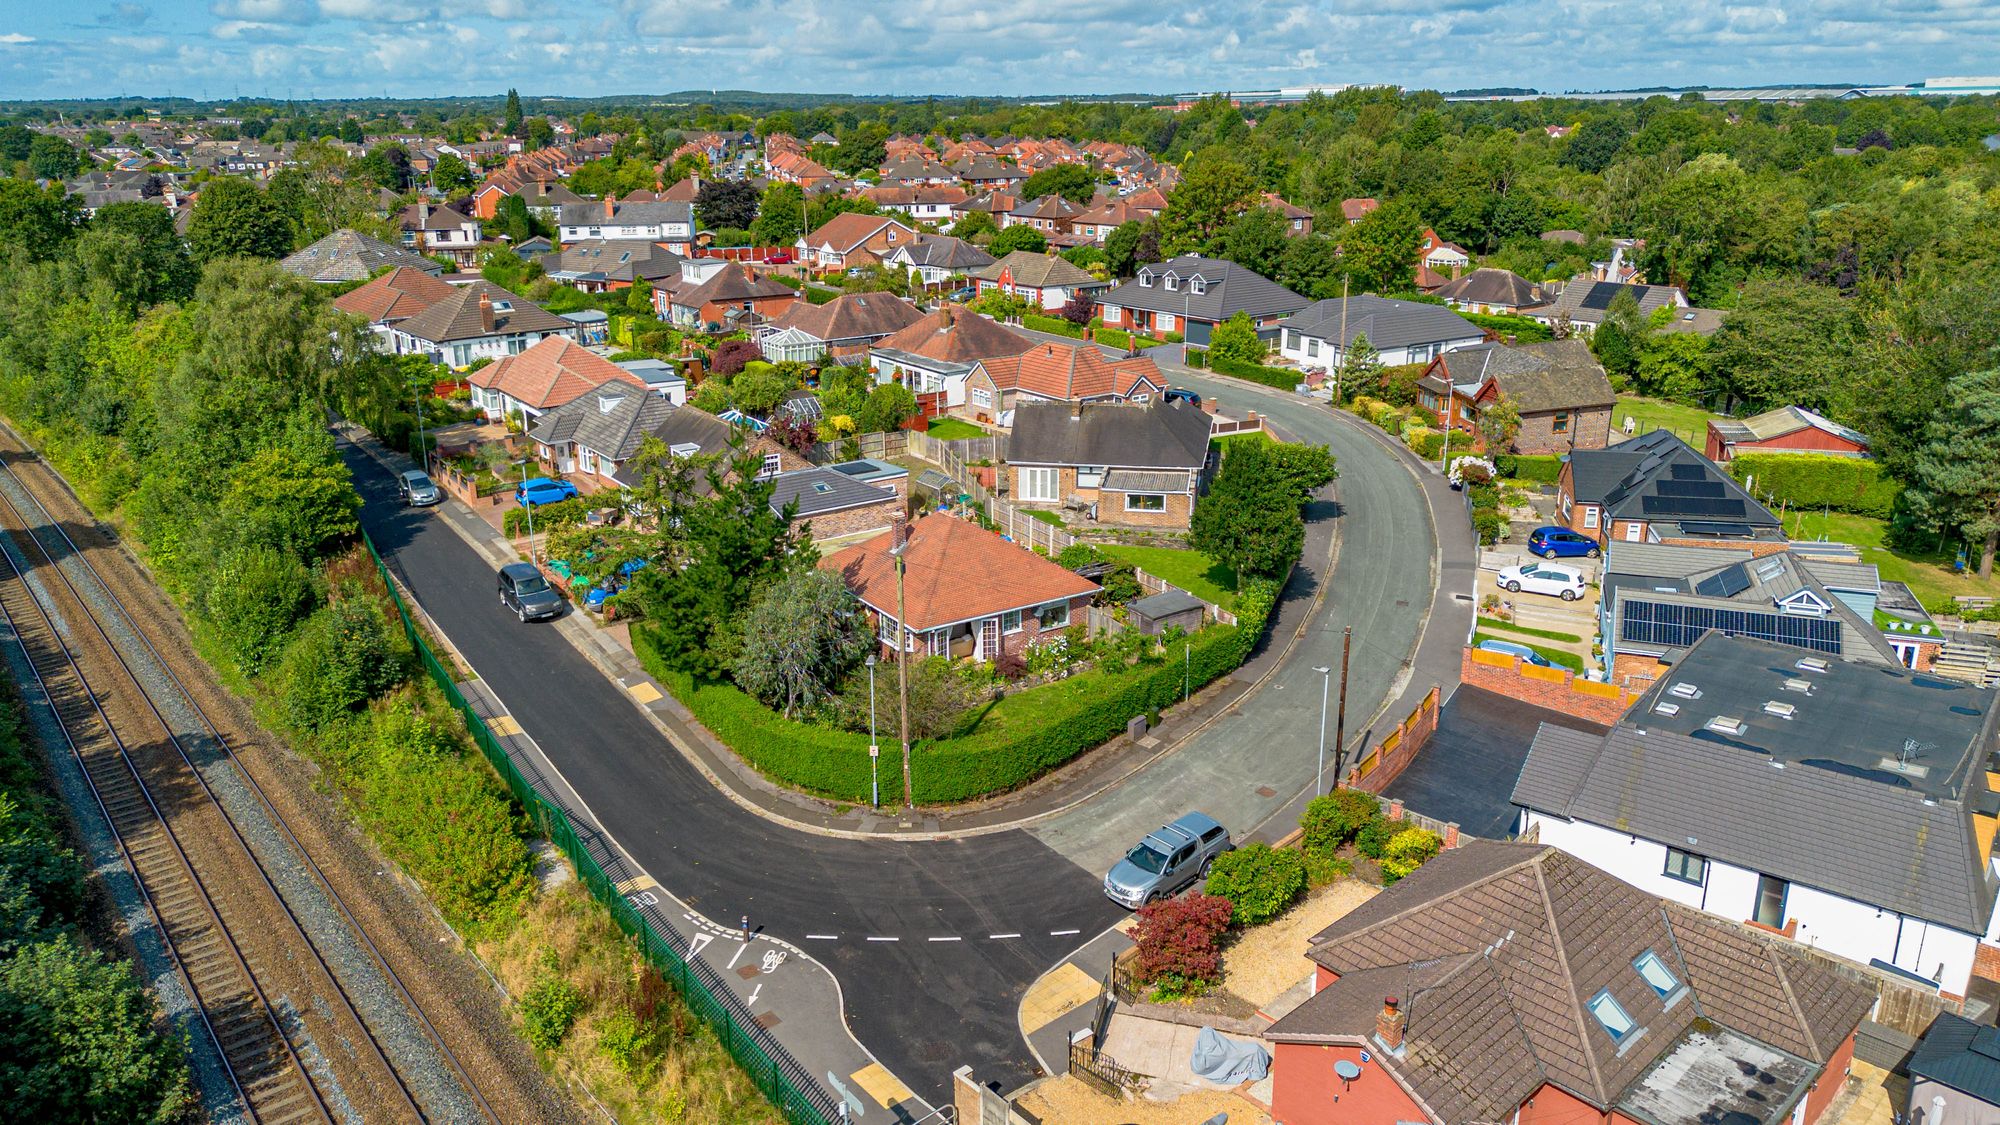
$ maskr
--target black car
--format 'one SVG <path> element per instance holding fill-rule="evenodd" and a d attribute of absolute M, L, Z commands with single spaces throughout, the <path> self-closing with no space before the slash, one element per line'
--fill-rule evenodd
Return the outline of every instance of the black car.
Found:
<path fill-rule="evenodd" d="M 515 613 L 522 622 L 557 618 L 564 612 L 565 601 L 535 566 L 522 562 L 509 564 L 501 569 L 498 576 L 498 590 L 501 604 Z"/>

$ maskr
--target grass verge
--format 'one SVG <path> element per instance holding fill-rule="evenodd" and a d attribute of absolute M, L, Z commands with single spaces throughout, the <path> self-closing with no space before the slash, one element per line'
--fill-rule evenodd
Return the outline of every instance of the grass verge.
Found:
<path fill-rule="evenodd" d="M 1583 638 L 1577 635 L 1557 631 L 1532 628 L 1498 618 L 1482 615 L 1477 618 L 1478 625 L 1483 628 L 1501 630 L 1554 641 L 1570 643 L 1582 643 Z"/>

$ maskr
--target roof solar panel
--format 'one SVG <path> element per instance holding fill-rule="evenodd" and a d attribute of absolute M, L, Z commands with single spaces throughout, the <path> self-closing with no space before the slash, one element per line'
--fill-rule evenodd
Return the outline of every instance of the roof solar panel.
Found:
<path fill-rule="evenodd" d="M 1725 486 L 1720 481 L 1679 479 L 1658 481 L 1654 488 L 1659 495 L 1668 496 L 1722 498 L 1726 496 Z"/>
<path fill-rule="evenodd" d="M 1742 537 L 1749 537 L 1752 531 L 1747 524 L 1708 522 L 1681 520 L 1680 525 L 1681 531 L 1686 534 L 1699 535 Z"/>
<path fill-rule="evenodd" d="M 1724 598 L 1732 597 L 1749 588 L 1750 581 L 1741 563 L 1732 565 L 1701 581 L 1695 588 L 1695 593 L 1705 596 Z"/>
<path fill-rule="evenodd" d="M 1743 500 L 1731 498 L 1647 495 L 1640 498 L 1642 513 L 1649 517 L 1669 517 L 1681 515 L 1700 517 L 1746 517 L 1747 511 Z"/>
<path fill-rule="evenodd" d="M 1599 282 L 1587 293 L 1581 303 L 1582 308 L 1597 310 L 1608 309 L 1609 304 L 1621 293 L 1629 287 L 1613 283 Z"/>
<path fill-rule="evenodd" d="M 1676 463 L 1671 468 L 1671 475 L 1672 479 L 1685 481 L 1690 480 L 1708 480 L 1707 470 L 1702 465 L 1686 463 Z"/>

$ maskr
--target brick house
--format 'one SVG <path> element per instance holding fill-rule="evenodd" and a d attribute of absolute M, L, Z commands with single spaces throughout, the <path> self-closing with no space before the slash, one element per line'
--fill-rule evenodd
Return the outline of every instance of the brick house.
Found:
<path fill-rule="evenodd" d="M 1210 417 L 1192 404 L 1157 399 L 1147 404 L 1115 402 L 1024 402 L 1016 408 L 1005 470 L 1011 502 L 1024 507 L 1068 508 L 1099 525 L 1186 531 L 1189 527 L 1195 501 L 1205 486 L 1210 466 Z"/>
<path fill-rule="evenodd" d="M 504 360 L 521 354 L 550 337 L 577 338 L 578 325 L 492 283 L 480 279 L 460 287 L 389 329 L 395 354 L 423 354 L 454 368 L 463 368 L 480 359 Z"/>
<path fill-rule="evenodd" d="M 1164 393 L 1168 381 L 1148 355 L 1109 359 L 1095 346 L 1048 343 L 1032 343 L 1019 353 L 983 358 L 975 361 L 963 381 L 963 396 L 961 402 L 946 401 L 977 421 L 992 423 L 1023 404 L 1038 402 L 1148 402 Z"/>
<path fill-rule="evenodd" d="M 1041 309 L 1061 309 L 1076 294 L 1094 295 L 1110 288 L 1109 283 L 1097 279 L 1081 268 L 1053 253 L 1018 250 L 993 263 L 968 274 L 981 295 L 996 291 L 1019 297 Z"/>
<path fill-rule="evenodd" d="M 771 478 L 774 485 L 769 507 L 780 514 L 787 504 L 796 504 L 791 526 L 808 532 L 813 542 L 818 543 L 888 530 L 907 510 L 908 471 L 887 462 L 862 460 L 827 466 L 814 466 L 782 472 Z"/>
<path fill-rule="evenodd" d="M 1378 1125 L 1513 1122 L 1517 1125 L 1658 1125 L 1724 1120 L 1743 1125 L 1816 1125 L 1845 1082 L 1858 1026 L 1874 1004 L 1875 990 L 1862 980 L 1736 925 L 1643 891 L 1553 847 L 1481 841 L 1447 851 L 1311 938 L 1314 993 L 1262 1033 L 1273 1046 L 1271 1107 L 1285 1125 Z"/>
<path fill-rule="evenodd" d="M 352 290 L 333 299 L 333 306 L 343 312 L 365 318 L 373 330 L 391 350 L 400 352 L 399 341 L 394 330 L 399 324 L 438 303 L 454 296 L 457 290 L 426 270 L 404 266 L 395 268 Z M 435 263 L 426 263 L 435 270 Z"/>
<path fill-rule="evenodd" d="M 679 288 L 665 298 L 671 321 L 678 327 L 710 330 L 742 328 L 780 318 L 801 300 L 797 291 L 767 276 L 760 276 L 743 263 L 731 262 L 722 266 L 697 286 Z M 662 302 L 656 297 L 656 307 Z"/>
<path fill-rule="evenodd" d="M 417 253 L 446 257 L 462 268 L 475 264 L 482 233 L 482 223 L 466 202 L 434 205 L 424 201 L 406 206 L 397 220 L 403 246 Z"/>
<path fill-rule="evenodd" d="M 799 263 L 821 270 L 839 269 L 876 264 L 887 259 L 890 253 L 916 236 L 915 230 L 896 217 L 847 212 L 835 216 L 819 228 L 799 238 L 796 248 Z"/>
<path fill-rule="evenodd" d="M 1533 455 L 1565 454 L 1578 450 L 1604 448 L 1608 443 L 1616 395 L 1603 369 L 1582 340 L 1572 338 L 1519 346 L 1487 345 L 1452 354 L 1437 361 L 1448 368 L 1455 386 L 1461 373 L 1478 369 L 1477 384 L 1468 397 L 1474 418 L 1493 408 L 1504 395 L 1520 414 L 1520 427 L 1508 451 Z M 1467 423 L 1462 403 L 1454 403 L 1453 428 L 1474 430 L 1477 422 Z"/>
<path fill-rule="evenodd" d="M 1545 304 L 1548 298 L 1542 287 L 1508 270 L 1486 266 L 1464 274 L 1438 289 L 1432 294 L 1458 310 L 1484 314 L 1520 314 Z"/>
<path fill-rule="evenodd" d="M 1086 621 L 1086 611 L 1101 588 L 1072 572 L 975 524 L 947 515 L 932 514 L 825 557 L 818 566 L 841 576 L 874 620 L 884 650 L 992 661 L 1004 655 L 1016 656 L 1045 637 Z M 903 553 L 903 627 L 898 629 L 895 561 L 889 552 L 906 527 L 909 542 Z"/>
<path fill-rule="evenodd" d="M 765 357 L 772 362 L 795 361 L 812 362 L 825 358 L 841 364 L 866 364 L 871 346 L 924 317 L 910 301 L 884 292 L 846 294 L 819 306 L 799 300 L 761 330 L 757 341 Z"/>
<path fill-rule="evenodd" d="M 869 366 L 877 381 L 903 381 L 914 394 L 942 393 L 944 408 L 954 410 L 967 406 L 967 380 L 981 361 L 1017 355 L 1039 347 L 1036 341 L 989 318 L 946 302 L 919 320 L 878 342 L 869 351 Z M 989 387 L 988 399 L 997 403 L 1000 395 Z"/>
<path fill-rule="evenodd" d="M 1276 341 L 1280 321 L 1310 305 L 1311 301 L 1234 262 L 1185 254 L 1168 261 L 1140 266 L 1134 278 L 1099 296 L 1099 312 L 1106 327 L 1158 334 L 1180 331 L 1188 343 L 1206 345 L 1214 327 L 1242 311 L 1252 320 L 1262 338 Z"/>
<path fill-rule="evenodd" d="M 1657 430 L 1606 449 L 1577 450 L 1564 461 L 1558 480 L 1557 510 L 1566 527 L 1606 544 L 1614 542 L 1741 547 L 1759 556 L 1788 549 L 1780 520 L 1731 478 L 1669 431 Z"/>
<path fill-rule="evenodd" d="M 1870 442 L 1866 436 L 1810 410 L 1795 406 L 1785 406 L 1745 419 L 1711 419 L 1707 426 L 1705 455 L 1719 464 L 1726 463 L 1741 452 L 1805 452 L 1836 456 L 1869 457 Z"/>
<path fill-rule="evenodd" d="M 483 410 L 489 420 L 498 421 L 514 415 L 531 422 L 596 390 L 614 384 L 651 398 L 650 389 L 643 380 L 567 337 L 550 337 L 517 355 L 510 356 L 469 375 L 473 404 Z"/>
<path fill-rule="evenodd" d="M 622 466 L 636 455 L 642 443 L 677 408 L 665 398 L 642 386 L 620 380 L 607 382 L 537 416 L 526 434 L 534 442 L 537 460 L 568 476 L 590 476 L 611 487 Z"/>

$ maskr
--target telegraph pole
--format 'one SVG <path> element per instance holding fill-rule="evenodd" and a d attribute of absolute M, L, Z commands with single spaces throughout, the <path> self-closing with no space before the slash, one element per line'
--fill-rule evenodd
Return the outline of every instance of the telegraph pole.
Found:
<path fill-rule="evenodd" d="M 906 552 L 908 544 L 909 525 L 905 522 L 899 524 L 897 530 L 898 546 L 892 551 L 897 585 L 898 660 L 900 729 L 904 798 L 905 808 L 914 809 L 911 771 L 911 752 L 908 713 L 908 685 L 907 666 L 910 632 L 906 621 L 905 588 Z"/>
<path fill-rule="evenodd" d="M 1349 656 L 1351 649 L 1352 627 L 1347 625 L 1344 629 L 1343 644 L 1343 655 L 1341 665 L 1342 680 L 1339 698 L 1336 726 L 1335 747 L 1336 787 L 1338 787 L 1344 753 L 1344 732 L 1345 710 L 1347 699 Z"/>

